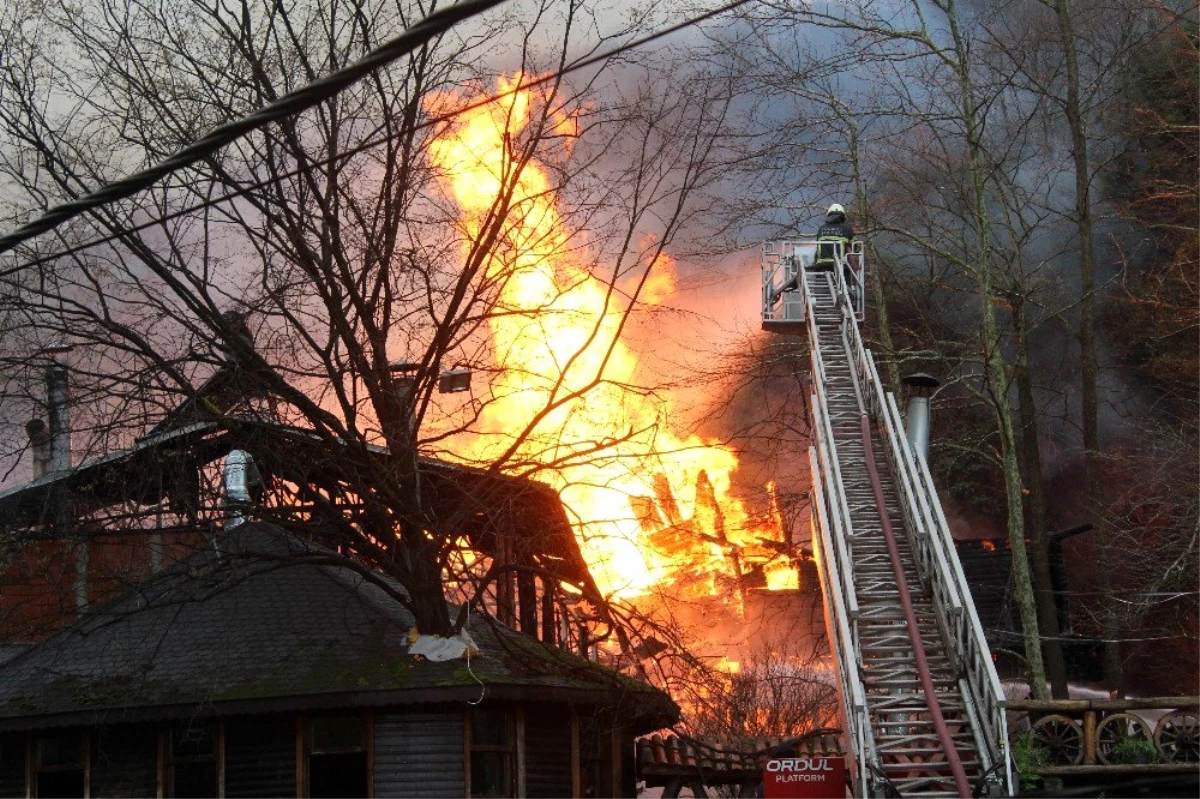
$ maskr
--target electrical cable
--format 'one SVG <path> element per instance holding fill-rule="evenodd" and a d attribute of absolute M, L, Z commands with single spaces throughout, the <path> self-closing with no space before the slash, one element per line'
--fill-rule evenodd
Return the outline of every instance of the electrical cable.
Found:
<path fill-rule="evenodd" d="M 466 608 L 466 615 L 464 619 L 463 632 L 466 638 L 465 654 L 467 671 L 470 675 L 481 687 L 481 692 L 477 700 L 467 700 L 466 704 L 474 706 L 481 704 L 485 698 L 487 693 L 487 686 L 474 672 L 471 667 L 471 646 L 469 632 L 469 602 L 464 602 L 464 608 Z"/>
<path fill-rule="evenodd" d="M 0 255 L 8 251 L 20 243 L 50 230 L 85 211 L 131 195 L 204 155 L 199 154 L 164 171 L 162 167 L 211 138 L 221 129 L 234 125 L 240 126 L 234 138 L 275 119 L 258 116 L 284 101 L 338 76 L 340 71 L 317 81 L 250 116 L 216 129 L 208 136 L 154 168 L 130 176 L 79 199 L 53 208 L 34 221 L 0 238 Z M 392 137 L 385 135 L 298 168 L 209 197 L 202 201 L 108 235 L 92 239 L 45 256 L 37 257 L 0 272 L 0 278 L 107 243 L 235 198 L 283 179 L 295 177 L 309 169 L 330 165 L 385 143 Z M 560 70 L 525 81 L 510 89 L 469 103 L 449 112 L 413 125 L 413 130 L 420 130 L 451 120 L 459 115 L 591 66 L 758 0 L 735 0 L 726 4 L 661 30 L 574 63 Z M 374 68 L 386 62 L 372 58 L 374 53 L 346 69 L 357 67 L 370 59 Z M 328 98 L 318 97 L 306 106 L 293 108 L 289 113 L 295 113 Z M 505 0 L 479 0 L 489 7 Z M 257 123 L 250 127 L 242 127 L 246 121 L 258 117 Z M 464 0 L 453 8 L 469 4 L 470 0 Z M 344 81 L 343 89 L 355 81 Z M 385 47 L 394 45 L 402 36 Z M 155 177 L 146 180 L 152 172 Z"/>

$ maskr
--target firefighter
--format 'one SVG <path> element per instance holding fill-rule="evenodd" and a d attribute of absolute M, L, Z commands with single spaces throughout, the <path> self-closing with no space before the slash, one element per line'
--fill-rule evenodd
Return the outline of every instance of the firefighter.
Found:
<path fill-rule="evenodd" d="M 817 236 L 818 245 L 814 261 L 803 269 L 810 271 L 833 271 L 839 255 L 845 257 L 855 232 L 846 220 L 845 212 L 842 205 L 835 203 L 829 206 L 824 223 L 819 229 Z M 795 273 L 780 287 L 772 289 L 769 293 L 769 300 L 772 305 L 784 292 L 796 290 L 799 284 L 801 267 L 797 264 Z M 847 272 L 846 277 L 848 286 L 854 286 L 851 276 L 852 266 L 847 258 L 846 265 Z"/>
<path fill-rule="evenodd" d="M 843 206 L 837 203 L 829 205 L 824 224 L 818 229 L 818 241 L 817 254 L 814 265 L 815 270 L 832 271 L 840 255 L 844 265 L 844 276 L 852 307 L 858 309 L 858 282 L 857 263 L 853 263 L 854 259 L 848 252 L 851 241 L 854 237 L 854 230 L 847 221 Z"/>
<path fill-rule="evenodd" d="M 854 235 L 854 231 L 846 219 L 845 211 L 842 205 L 835 203 L 829 206 L 824 223 L 818 230 L 818 248 L 814 266 L 818 269 L 831 272 L 839 254 L 844 255 Z"/>

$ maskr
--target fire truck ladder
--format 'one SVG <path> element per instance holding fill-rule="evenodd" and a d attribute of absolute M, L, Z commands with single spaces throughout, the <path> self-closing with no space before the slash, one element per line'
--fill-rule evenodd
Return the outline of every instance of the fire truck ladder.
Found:
<path fill-rule="evenodd" d="M 832 261 L 819 257 L 816 239 L 766 243 L 763 250 L 763 328 L 808 336 L 811 367 L 813 549 L 821 578 L 826 623 L 837 672 L 847 747 L 856 760 L 851 779 L 857 796 L 939 796 L 1012 795 L 1012 769 L 1008 750 L 1004 696 L 925 460 L 909 445 L 895 396 L 886 390 L 859 332 L 865 297 L 865 260 L 860 243 L 836 246 Z"/>

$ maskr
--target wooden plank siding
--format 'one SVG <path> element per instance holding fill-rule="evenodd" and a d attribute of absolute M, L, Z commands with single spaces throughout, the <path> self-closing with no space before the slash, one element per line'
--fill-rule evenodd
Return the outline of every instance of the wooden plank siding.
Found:
<path fill-rule="evenodd" d="M 374 797 L 466 797 L 464 718 L 462 712 L 424 712 L 395 714 L 376 713 L 373 727 Z"/>
<path fill-rule="evenodd" d="M 539 703 L 508 707 L 511 729 L 513 780 L 511 790 L 534 799 L 583 795 L 610 796 L 630 792 L 632 771 L 624 757 L 613 757 L 614 750 L 628 748 L 629 737 L 611 725 L 562 704 Z M 361 712 L 365 727 L 366 792 L 373 797 L 462 797 L 470 794 L 468 713 L 452 705 L 404 710 Z M 309 740 L 307 715 L 290 713 L 225 718 L 216 722 L 215 763 L 218 794 L 232 799 L 260 796 L 306 796 L 310 777 L 308 770 Z M 93 797 L 169 796 L 170 726 L 162 724 L 130 724 L 84 729 L 86 781 L 85 789 Z M 0 734 L 0 797 L 36 795 L 36 782 L 30 762 L 29 743 L 38 736 L 18 732 Z"/>

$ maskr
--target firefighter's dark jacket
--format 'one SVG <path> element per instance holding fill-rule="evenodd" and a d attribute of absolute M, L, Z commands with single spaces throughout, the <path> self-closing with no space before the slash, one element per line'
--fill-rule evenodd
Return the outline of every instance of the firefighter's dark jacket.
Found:
<path fill-rule="evenodd" d="M 854 232 L 852 227 L 847 222 L 844 213 L 831 213 L 826 216 L 824 224 L 818 229 L 818 239 L 844 239 L 847 243 L 854 238 Z"/>
<path fill-rule="evenodd" d="M 827 267 L 834 262 L 837 249 L 836 241 L 847 247 L 854 236 L 853 228 L 847 223 L 844 213 L 831 213 L 826 215 L 825 221 L 818 231 L 818 248 L 816 263 Z"/>

